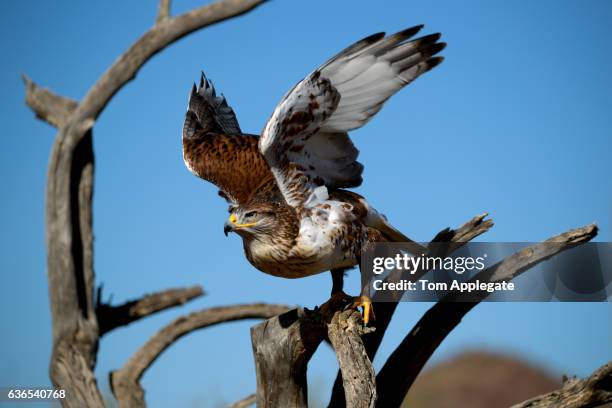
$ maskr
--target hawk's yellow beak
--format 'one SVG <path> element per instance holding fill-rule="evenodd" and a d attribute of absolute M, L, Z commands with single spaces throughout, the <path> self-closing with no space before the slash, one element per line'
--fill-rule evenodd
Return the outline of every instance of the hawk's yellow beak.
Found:
<path fill-rule="evenodd" d="M 224 234 L 227 236 L 230 231 L 237 229 L 249 227 L 256 225 L 256 223 L 248 223 L 238 224 L 237 222 L 237 218 L 235 214 L 231 214 L 228 220 L 225 224 L 224 229 Z"/>

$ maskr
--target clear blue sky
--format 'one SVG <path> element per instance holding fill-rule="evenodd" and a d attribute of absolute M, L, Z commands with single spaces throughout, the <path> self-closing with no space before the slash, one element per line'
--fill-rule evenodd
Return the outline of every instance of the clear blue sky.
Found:
<path fill-rule="evenodd" d="M 113 100 L 95 125 L 96 178 L 94 211 L 96 279 L 116 303 L 164 288 L 202 284 L 209 295 L 178 310 L 173 310 L 110 334 L 101 341 L 97 372 L 103 390 L 108 393 L 107 372 L 122 365 L 149 336 L 179 314 L 214 305 L 259 301 L 315 306 L 326 299 L 332 282 L 327 274 L 300 280 L 284 280 L 264 275 L 247 263 L 238 237 L 221 235 L 227 207 L 214 188 L 187 173 L 181 158 L 180 133 L 190 85 L 203 69 L 236 110 L 243 130 L 258 134 L 280 97 L 305 74 L 354 40 L 377 31 L 394 31 L 424 22 L 426 33 L 441 31 L 448 44 L 445 63 L 395 96 L 369 125 L 353 134 L 365 167 L 365 182 L 358 190 L 406 234 L 424 242 L 445 226 L 458 226 L 477 213 L 489 211 L 497 224 L 481 241 L 537 241 L 570 228 L 597 221 L 601 228 L 600 241 L 611 240 L 612 66 L 612 4 L 608 1 L 451 1 L 426 2 L 284 1 L 270 2 L 249 14 L 189 36 L 157 56 Z M 0 178 L 3 191 L 0 215 L 0 269 L 3 274 L 0 297 L 0 385 L 47 385 L 50 332 L 44 249 L 44 185 L 54 129 L 36 119 L 24 104 L 20 72 L 62 94 L 79 99 L 115 58 L 155 21 L 155 1 L 61 2 L 11 1 L 0 12 L 2 116 Z M 585 375 L 612 357 L 611 304 L 513 304 L 480 304 L 438 349 L 434 362 L 469 348 L 508 352 L 544 366 L 552 372 Z M 205 330 L 182 339 L 160 358 L 142 380 L 150 407 L 197 404 L 207 406 L 232 401 L 256 389 L 248 329 L 254 320 Z M 429 305 L 402 304 L 375 363 L 377 367 Z M 333 354 L 323 346 L 309 370 L 312 386 L 326 401 L 336 365 Z M 175 1 L 174 14 L 201 4 L 197 1 Z M 351 273 L 348 289 L 357 292 L 358 273 Z"/>

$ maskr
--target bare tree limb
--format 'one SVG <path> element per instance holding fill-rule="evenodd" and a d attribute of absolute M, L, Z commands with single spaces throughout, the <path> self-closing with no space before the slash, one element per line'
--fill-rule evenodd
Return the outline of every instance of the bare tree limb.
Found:
<path fill-rule="evenodd" d="M 95 120 L 116 92 L 135 77 L 140 68 L 153 56 L 177 40 L 195 31 L 214 24 L 244 14 L 261 4 L 266 0 L 221 0 L 193 10 L 175 17 L 168 17 L 148 31 L 141 37 L 127 50 L 113 64 L 92 87 L 79 105 L 76 115 L 79 121 L 91 121 Z M 74 135 L 77 139 L 80 135 Z"/>
<path fill-rule="evenodd" d="M 238 401 L 237 401 L 228 407 L 229 408 L 246 408 L 256 403 L 256 394 L 251 394 L 246 397 Z"/>
<path fill-rule="evenodd" d="M 51 156 L 47 189 L 47 267 L 52 320 L 53 348 L 50 364 L 50 377 L 55 387 L 65 390 L 69 397 L 63 400 L 64 407 L 104 407 L 93 371 L 95 366 L 99 337 L 93 294 L 94 273 L 93 268 L 92 200 L 93 189 L 93 169 L 94 161 L 91 128 L 77 144 L 64 151 L 60 142 L 61 136 L 56 139 Z M 60 177 L 56 175 L 57 158 L 70 157 Z"/>
<path fill-rule="evenodd" d="M 101 336 L 118 327 L 124 326 L 142 318 L 163 310 L 173 307 L 182 305 L 187 302 L 203 295 L 205 293 L 200 285 L 187 288 L 169 289 L 157 293 L 145 295 L 142 298 L 129 301 L 121 305 L 113 306 L 99 302 L 101 295 L 98 295 L 98 304 L 96 308 L 100 336 Z"/>
<path fill-rule="evenodd" d="M 580 380 L 574 378 L 566 380 L 561 389 L 542 395 L 536 397 L 515 405 L 510 408 L 571 408 L 594 407 L 602 407 L 606 404 L 612 403 L 612 362 L 608 362 L 593 373 L 590 377 Z"/>
<path fill-rule="evenodd" d="M 285 312 L 289 309 L 288 306 L 263 304 L 258 303 L 232 306 L 210 308 L 180 317 L 169 324 L 148 340 L 128 361 L 122 368 L 111 373 L 111 384 L 113 392 L 121 407 L 144 407 L 144 391 L 139 383 L 143 374 L 160 355 L 164 351 L 181 337 L 194 331 L 222 323 L 239 320 L 257 318 L 269 318 Z"/>
<path fill-rule="evenodd" d="M 328 337 L 336 353 L 342 375 L 346 403 L 347 407 L 356 408 L 374 408 L 377 397 L 377 392 L 374 369 L 360 337 L 365 331 L 359 313 L 353 309 L 342 312 L 336 312 L 328 326 Z"/>
<path fill-rule="evenodd" d="M 256 372 L 257 384 L 257 408 L 273 408 L 280 407 L 307 408 L 307 381 L 306 376 L 307 364 L 319 345 L 326 335 L 326 324 L 320 314 L 300 309 L 293 309 L 285 313 L 267 320 L 251 328 L 251 335 Z"/>
<path fill-rule="evenodd" d="M 378 391 L 380 396 L 377 406 L 386 407 L 399 406 L 416 378 L 429 358 L 445 338 L 460 322 L 463 317 L 475 306 L 491 293 L 479 290 L 474 301 L 474 293 L 470 293 L 470 301 L 461 301 L 462 293 L 450 293 L 432 307 L 419 321 L 391 355 L 377 376 Z M 508 257 L 477 274 L 471 281 L 477 280 L 495 283 L 510 280 L 539 263 L 563 251 L 589 241 L 597 235 L 597 228 L 594 224 L 571 230 L 534 245 L 528 247 Z"/>
<path fill-rule="evenodd" d="M 67 119 L 75 110 L 78 103 L 73 99 L 61 96 L 54 93 L 48 89 L 40 87 L 32 81 L 24 74 L 22 78 L 26 88 L 26 93 L 25 102 L 34 112 L 38 118 L 48 123 L 57 128 L 61 127 L 65 123 Z"/>
<path fill-rule="evenodd" d="M 445 248 L 439 245 L 435 245 L 435 251 L 447 250 L 445 252 L 450 253 L 474 238 L 488 231 L 493 225 L 493 221 L 486 218 L 488 214 L 484 213 L 474 217 L 463 225 L 455 230 L 448 228 L 441 231 L 435 236 L 432 242 L 448 242 L 449 246 Z M 372 362 L 397 307 L 397 302 L 381 302 L 379 297 L 373 296 L 374 308 L 376 315 L 376 329 L 374 332 L 364 335 L 362 339 L 369 357 Z M 345 396 L 343 388 L 343 383 L 341 371 L 339 370 L 335 380 L 330 401 L 328 406 L 332 408 L 338 408 L 346 406 Z M 427 271 L 421 271 L 420 270 L 419 275 Z M 394 276 L 390 276 L 389 279 L 394 279 Z"/>
<path fill-rule="evenodd" d="M 91 201 L 93 190 L 93 170 L 92 129 L 94 122 L 111 99 L 139 70 L 151 57 L 185 35 L 210 25 L 246 13 L 264 0 L 223 0 L 174 17 L 168 17 L 156 24 L 121 55 L 90 89 L 75 109 L 73 104 L 53 95 L 50 91 L 42 91 L 26 80 L 26 101 L 30 97 L 28 104 L 42 118 L 59 127 L 50 158 L 46 196 L 47 263 L 53 332 L 53 349 L 50 367 L 50 375 L 54 386 L 65 390 L 70 397 L 63 401 L 65 406 L 103 407 L 103 402 L 93 374 L 99 339 L 99 330 L 93 300 L 93 246 Z"/>
<path fill-rule="evenodd" d="M 158 8 L 158 12 L 156 20 L 156 24 L 160 24 L 166 20 L 170 17 L 170 12 L 171 0 L 160 0 Z"/>

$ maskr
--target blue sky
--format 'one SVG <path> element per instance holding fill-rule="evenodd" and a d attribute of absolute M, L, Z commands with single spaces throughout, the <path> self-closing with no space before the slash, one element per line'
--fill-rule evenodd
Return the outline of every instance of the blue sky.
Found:
<path fill-rule="evenodd" d="M 203 69 L 235 109 L 243 130 L 258 134 L 280 97 L 313 68 L 355 40 L 377 31 L 393 32 L 423 22 L 424 33 L 441 32 L 448 43 L 443 64 L 396 95 L 370 124 L 352 134 L 365 165 L 364 184 L 357 190 L 407 235 L 424 242 L 445 226 L 458 226 L 479 212 L 488 211 L 497 224 L 481 241 L 539 241 L 562 231 L 596 221 L 602 229 L 598 241 L 611 239 L 612 67 L 612 3 L 605 1 L 463 1 L 410 2 L 399 1 L 377 2 L 273 1 L 246 15 L 189 36 L 153 58 L 113 100 L 95 125 L 96 180 L 94 210 L 96 280 L 116 303 L 164 288 L 203 284 L 209 295 L 180 309 L 166 312 L 103 337 L 96 371 L 104 392 L 108 393 L 107 372 L 118 367 L 159 328 L 181 313 L 215 305 L 260 301 L 313 306 L 326 300 L 332 281 L 327 274 L 299 280 L 281 280 L 256 271 L 244 258 L 239 237 L 221 235 L 227 207 L 216 195 L 216 189 L 187 173 L 181 158 L 180 132 L 190 86 Z M 44 248 L 44 190 L 48 158 L 55 130 L 40 121 L 25 107 L 20 72 L 62 94 L 79 99 L 112 61 L 155 21 L 156 2 L 53 2 L 13 1 L 4 5 L 0 27 L 2 54 L 0 113 L 4 129 L 0 151 L 0 178 L 3 191 L 0 215 L 0 268 L 5 278 L 0 290 L 0 313 L 3 330 L 0 351 L 0 385 L 47 386 L 47 366 L 51 346 Z M 434 362 L 466 349 L 485 349 L 509 353 L 541 365 L 552 372 L 585 375 L 612 357 L 612 309 L 609 304 L 489 304 L 479 305 L 437 351 Z M 248 329 L 255 321 L 230 324 L 189 335 L 165 353 L 142 379 L 150 406 L 212 405 L 235 400 L 256 389 Z M 430 305 L 402 303 L 375 363 L 377 367 Z M 336 365 L 333 354 L 323 346 L 314 359 L 309 373 L 315 392 L 326 401 Z M 196 1 L 175 1 L 174 14 L 202 4 Z M 358 272 L 349 277 L 348 290 L 358 292 Z"/>

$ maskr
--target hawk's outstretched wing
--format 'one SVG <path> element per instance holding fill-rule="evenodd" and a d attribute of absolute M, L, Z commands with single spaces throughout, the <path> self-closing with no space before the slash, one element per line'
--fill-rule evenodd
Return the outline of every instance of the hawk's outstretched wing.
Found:
<path fill-rule="evenodd" d="M 190 97 L 183 129 L 183 156 L 186 165 L 193 174 L 211 182 L 221 189 L 220 193 L 229 201 L 235 204 L 243 203 L 249 200 L 253 192 L 266 183 L 272 183 L 273 179 L 268 166 L 258 150 L 258 137 L 241 133 L 235 114 L 222 95 L 217 97 L 213 86 L 203 75 L 198 89 L 194 84 Z"/>
<path fill-rule="evenodd" d="M 259 148 L 268 163 L 284 197 L 288 204 L 295 207 L 308 206 L 327 197 L 327 189 L 318 187 L 351 187 L 360 185 L 363 166 L 356 160 L 358 153 L 346 132 L 364 125 L 377 113 L 388 98 L 422 74 L 438 65 L 444 59 L 434 56 L 444 48 L 446 44 L 437 42 L 441 34 L 434 34 L 407 41 L 419 32 L 422 26 L 417 26 L 386 37 L 384 33 L 374 34 L 348 47 L 324 64 L 295 86 L 279 103 L 265 127 L 259 142 Z"/>

